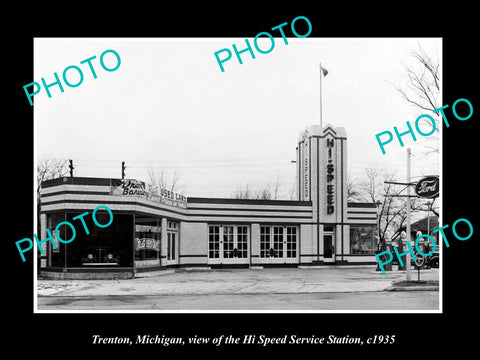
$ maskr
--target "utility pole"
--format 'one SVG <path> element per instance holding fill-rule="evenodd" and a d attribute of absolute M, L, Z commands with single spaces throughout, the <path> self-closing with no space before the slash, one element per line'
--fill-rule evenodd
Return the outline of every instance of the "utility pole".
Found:
<path fill-rule="evenodd" d="M 125 165 L 125 161 L 122 161 L 122 181 L 125 177 L 125 171 L 126 167 Z"/>
<path fill-rule="evenodd" d="M 407 147 L 407 181 L 406 183 L 390 181 L 384 181 L 384 183 L 387 183 L 399 185 L 406 185 L 407 195 L 391 195 L 389 196 L 402 197 L 407 197 L 406 206 L 406 230 L 405 239 L 408 250 L 412 247 L 410 245 L 411 229 L 411 206 L 410 197 L 418 197 L 416 196 L 410 194 L 410 186 L 414 184 L 411 183 L 411 149 Z M 406 263 L 403 268 L 406 270 L 406 280 L 409 281 L 411 280 L 411 259 L 410 250 L 406 254 Z M 403 254 L 403 239 L 400 238 L 399 247 L 400 252 Z M 400 270 L 400 263 L 399 268 Z"/>
<path fill-rule="evenodd" d="M 73 177 L 73 171 L 74 169 L 73 164 L 73 160 L 69 159 L 69 160 L 70 176 Z"/>

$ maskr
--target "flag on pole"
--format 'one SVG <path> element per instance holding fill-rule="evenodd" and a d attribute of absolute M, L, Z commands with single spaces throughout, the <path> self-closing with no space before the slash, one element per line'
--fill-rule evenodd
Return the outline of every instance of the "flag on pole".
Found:
<path fill-rule="evenodd" d="M 320 111 L 320 128 L 324 129 L 323 128 L 322 121 L 322 114 L 323 110 L 322 101 L 322 72 L 324 77 L 325 76 L 328 74 L 328 71 L 324 68 L 321 66 L 321 63 L 319 64 L 320 68 L 320 72 L 321 72 L 319 81 L 320 89 Z"/>

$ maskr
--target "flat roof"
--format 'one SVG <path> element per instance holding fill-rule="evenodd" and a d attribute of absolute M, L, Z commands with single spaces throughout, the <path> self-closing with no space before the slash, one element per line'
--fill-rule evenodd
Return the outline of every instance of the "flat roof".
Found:
<path fill-rule="evenodd" d="M 302 206 L 311 206 L 313 202 L 309 201 L 289 200 L 272 200 L 250 199 L 220 198 L 190 197 L 187 197 L 187 202 L 192 203 L 228 204 L 263 205 L 279 205 Z M 41 183 L 41 188 L 47 188 L 62 185 L 85 185 L 108 186 L 112 186 L 112 180 L 114 183 L 122 180 L 119 178 L 106 178 L 84 177 L 61 177 L 58 178 L 46 180 Z M 376 208 L 376 204 L 367 202 L 348 202 L 346 207 L 353 208 Z"/>

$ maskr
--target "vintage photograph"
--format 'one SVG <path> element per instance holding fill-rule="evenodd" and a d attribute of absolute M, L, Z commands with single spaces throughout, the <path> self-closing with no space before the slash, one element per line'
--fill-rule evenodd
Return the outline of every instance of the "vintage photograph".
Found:
<path fill-rule="evenodd" d="M 267 28 L 256 38 L 34 38 L 34 79 L 25 89 L 25 107 L 34 102 L 35 228 L 38 240 L 16 244 L 21 258 L 29 251 L 34 252 L 35 313 L 76 312 L 260 312 L 326 313 L 331 312 L 403 312 L 442 313 L 442 252 L 445 248 L 441 233 L 442 127 L 442 38 L 316 38 L 308 36 L 304 19 L 298 19 L 296 28 L 285 26 L 285 37 Z M 453 120 L 452 106 L 459 117 L 468 116 L 469 103 L 461 101 L 444 110 Z M 469 227 L 459 222 L 458 233 L 465 237 Z"/>

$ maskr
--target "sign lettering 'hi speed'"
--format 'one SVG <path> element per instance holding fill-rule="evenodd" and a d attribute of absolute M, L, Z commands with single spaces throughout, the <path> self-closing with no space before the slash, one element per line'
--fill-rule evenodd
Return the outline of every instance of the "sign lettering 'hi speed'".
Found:
<path fill-rule="evenodd" d="M 426 177 L 422 179 L 416 184 L 415 189 L 416 194 L 420 197 L 425 198 L 434 198 L 439 196 L 439 177 L 435 176 L 429 176 L 431 177 Z"/>

